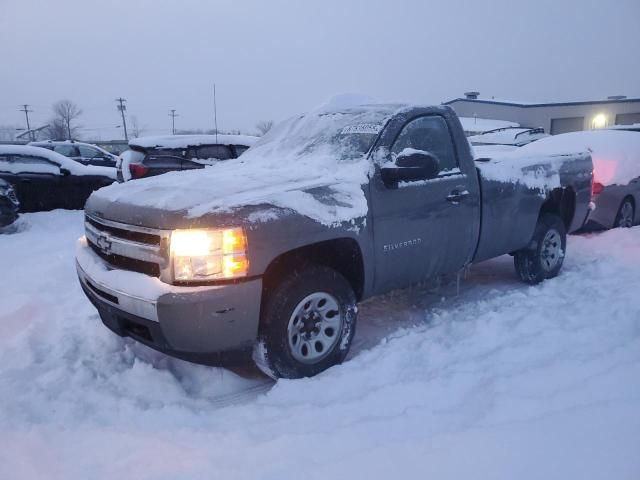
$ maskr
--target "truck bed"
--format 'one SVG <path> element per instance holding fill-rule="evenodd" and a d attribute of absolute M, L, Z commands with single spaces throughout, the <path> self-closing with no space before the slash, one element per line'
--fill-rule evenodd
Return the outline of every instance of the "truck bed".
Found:
<path fill-rule="evenodd" d="M 545 202 L 561 202 L 569 207 L 563 209 L 563 218 L 568 232 L 576 231 L 582 227 L 587 216 L 591 197 L 592 169 L 592 160 L 589 154 L 534 156 L 524 155 L 519 151 L 497 152 L 490 158 L 476 158 L 476 166 L 482 195 L 480 236 L 474 257 L 474 263 L 525 247 L 531 239 L 538 215 Z"/>

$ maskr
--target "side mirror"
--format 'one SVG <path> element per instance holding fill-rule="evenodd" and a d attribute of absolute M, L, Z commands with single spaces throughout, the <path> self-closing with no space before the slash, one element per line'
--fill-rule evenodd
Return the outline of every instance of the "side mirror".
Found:
<path fill-rule="evenodd" d="M 60 168 L 60 172 L 62 176 L 68 176 L 72 173 L 67 168 L 61 167 Z"/>
<path fill-rule="evenodd" d="M 428 152 L 413 150 L 409 151 L 405 150 L 396 157 L 395 163 L 381 169 L 382 178 L 385 184 L 389 184 L 394 185 L 401 181 L 415 181 L 432 179 L 436 177 L 440 170 L 439 161 L 436 156 Z"/>

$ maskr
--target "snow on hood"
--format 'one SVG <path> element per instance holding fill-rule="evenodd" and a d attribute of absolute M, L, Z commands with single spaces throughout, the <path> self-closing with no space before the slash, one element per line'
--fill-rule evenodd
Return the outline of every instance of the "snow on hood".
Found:
<path fill-rule="evenodd" d="M 108 177 L 116 180 L 116 169 L 112 167 L 104 167 L 89 165 L 84 165 L 60 154 L 48 149 L 34 146 L 14 145 L 0 145 L 0 155 L 31 155 L 43 157 L 60 167 L 67 169 L 72 175 L 79 176 L 86 176 L 91 175 Z"/>
<path fill-rule="evenodd" d="M 249 150 L 239 158 L 218 163 L 200 170 L 185 172 L 172 172 L 158 176 L 106 187 L 94 194 L 101 199 L 133 205 L 178 211 L 187 210 L 187 217 L 194 218 L 210 213 L 227 212 L 246 205 L 269 205 L 294 211 L 326 225 L 334 225 L 366 216 L 368 207 L 362 185 L 366 184 L 373 167 L 366 155 L 387 119 L 397 110 L 398 106 L 376 105 L 354 106 L 354 97 L 342 97 L 324 104 L 304 115 L 295 117 L 276 125 Z"/>
<path fill-rule="evenodd" d="M 129 142 L 129 146 L 137 146 L 143 148 L 185 148 L 193 146 L 218 144 L 223 145 L 237 145 L 251 147 L 260 137 L 244 135 L 226 135 L 220 134 L 218 135 L 181 135 L 159 136 L 147 136 L 134 139 Z"/>
<path fill-rule="evenodd" d="M 558 154 L 590 151 L 594 164 L 594 181 L 605 185 L 626 185 L 635 178 L 640 177 L 640 132 L 609 130 L 594 130 L 561 134 L 542 139 L 521 148 L 522 152 L 528 154 L 553 153 Z"/>

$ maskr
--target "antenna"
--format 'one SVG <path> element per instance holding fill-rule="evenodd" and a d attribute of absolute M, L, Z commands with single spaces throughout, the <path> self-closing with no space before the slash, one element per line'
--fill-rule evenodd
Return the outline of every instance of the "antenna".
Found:
<path fill-rule="evenodd" d="M 216 139 L 216 143 L 218 143 L 218 132 L 217 117 L 217 113 L 216 92 L 216 86 L 214 82 L 213 87 L 214 107 L 214 126 Z"/>

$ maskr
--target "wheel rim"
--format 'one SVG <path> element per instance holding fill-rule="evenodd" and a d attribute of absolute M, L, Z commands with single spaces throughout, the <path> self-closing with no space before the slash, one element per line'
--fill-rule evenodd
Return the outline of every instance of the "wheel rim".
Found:
<path fill-rule="evenodd" d="M 562 257 L 562 239 L 558 231 L 552 229 L 546 233 L 542 243 L 541 258 L 543 268 L 547 271 L 554 269 L 558 264 Z"/>
<path fill-rule="evenodd" d="M 295 359 L 303 363 L 316 363 L 326 357 L 332 350 L 338 342 L 343 323 L 343 316 L 340 310 L 338 302 L 334 296 L 324 292 L 316 292 L 302 299 L 295 308 L 288 323 L 287 333 L 290 350 Z"/>
<path fill-rule="evenodd" d="M 625 201 L 621 207 L 619 215 L 618 227 L 627 228 L 631 228 L 633 221 L 633 207 L 629 201 Z"/>

